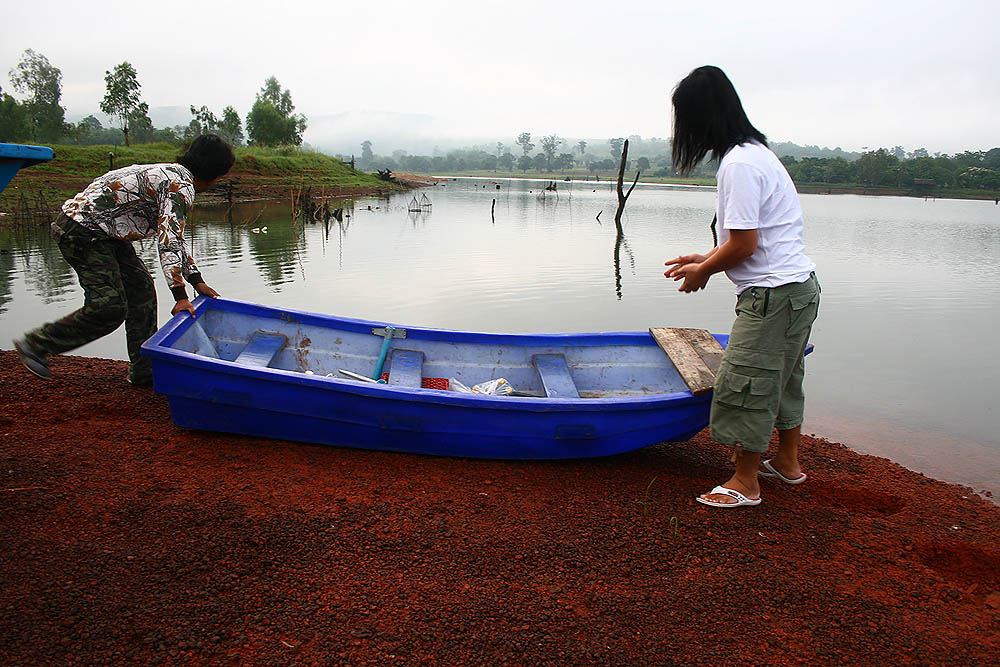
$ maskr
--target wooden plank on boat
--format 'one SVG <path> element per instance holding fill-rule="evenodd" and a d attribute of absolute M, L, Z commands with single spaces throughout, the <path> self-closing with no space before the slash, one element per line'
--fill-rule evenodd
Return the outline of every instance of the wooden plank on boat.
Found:
<path fill-rule="evenodd" d="M 724 354 L 724 350 L 719 342 L 709 331 L 702 329 L 683 328 L 679 329 L 684 337 L 698 353 L 708 368 L 712 371 L 713 375 L 717 375 Z"/>
<path fill-rule="evenodd" d="M 422 374 L 422 367 L 424 355 L 422 351 L 418 351 L 399 349 L 393 349 L 388 380 L 389 385 L 417 388 L 421 388 Z"/>
<path fill-rule="evenodd" d="M 235 360 L 237 364 L 267 367 L 271 363 L 276 355 L 287 343 L 287 337 L 282 334 L 257 331 L 252 336 L 247 345 Z"/>
<path fill-rule="evenodd" d="M 579 394 L 571 375 L 563 354 L 539 354 L 533 356 L 533 363 L 538 373 L 547 397 L 552 398 L 580 398 Z"/>
<path fill-rule="evenodd" d="M 649 332 L 674 365 L 692 393 L 696 395 L 711 391 L 714 385 L 715 377 L 722 359 L 722 348 L 709 332 L 702 330 L 675 328 L 650 328 Z"/>

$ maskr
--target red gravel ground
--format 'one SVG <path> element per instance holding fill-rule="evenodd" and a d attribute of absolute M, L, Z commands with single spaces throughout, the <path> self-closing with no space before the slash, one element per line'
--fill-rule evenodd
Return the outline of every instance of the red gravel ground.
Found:
<path fill-rule="evenodd" d="M 1000 648 L 1000 508 L 964 488 L 946 484 L 821 439 L 806 438 L 803 463 L 811 478 L 799 488 L 764 481 L 760 507 L 725 511 L 696 504 L 692 498 L 728 476 L 727 450 L 700 435 L 688 443 L 666 444 L 607 459 L 552 462 L 503 462 L 425 457 L 318 446 L 183 430 L 172 425 L 165 397 L 126 384 L 124 362 L 65 356 L 52 360 L 56 378 L 44 383 L 26 374 L 11 351 L 0 352 L 0 663 L 7 665 L 72 664 L 560 665 L 811 664 L 997 665 Z"/>

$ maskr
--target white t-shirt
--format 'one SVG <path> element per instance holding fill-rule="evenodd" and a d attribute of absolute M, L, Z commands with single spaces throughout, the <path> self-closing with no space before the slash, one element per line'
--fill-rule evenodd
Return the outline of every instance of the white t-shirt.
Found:
<path fill-rule="evenodd" d="M 816 266 L 805 254 L 803 235 L 803 216 L 800 201 L 793 183 L 784 166 L 772 151 L 757 142 L 748 142 L 731 148 L 721 160 L 717 177 L 718 185 L 717 220 L 721 245 L 729 239 L 729 230 L 758 229 L 758 245 L 754 253 L 742 263 L 726 271 L 728 277 L 736 286 L 737 295 L 751 286 L 772 287 L 807 280 Z"/>

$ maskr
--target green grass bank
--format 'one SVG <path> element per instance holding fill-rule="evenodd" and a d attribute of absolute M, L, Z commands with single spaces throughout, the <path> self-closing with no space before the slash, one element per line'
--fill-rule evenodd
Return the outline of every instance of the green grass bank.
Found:
<path fill-rule="evenodd" d="M 354 169 L 337 158 L 293 147 L 262 148 L 258 147 L 235 147 L 237 160 L 232 170 L 213 191 L 199 195 L 199 202 L 226 201 L 231 189 L 234 200 L 263 199 L 287 199 L 295 192 L 312 187 L 312 195 L 348 196 L 385 193 L 402 190 L 403 186 L 381 180 L 375 175 Z M 181 152 L 179 147 L 164 143 L 131 146 L 101 146 L 50 145 L 54 152 L 53 160 L 20 171 L 0 196 L 0 211 L 12 213 L 27 205 L 34 210 L 45 208 L 53 212 L 68 198 L 83 190 L 92 180 L 109 170 L 139 163 L 175 162 Z"/>

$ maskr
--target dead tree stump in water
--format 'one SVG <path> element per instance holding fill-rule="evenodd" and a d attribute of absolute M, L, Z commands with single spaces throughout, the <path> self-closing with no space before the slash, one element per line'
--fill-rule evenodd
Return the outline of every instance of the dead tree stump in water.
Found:
<path fill-rule="evenodd" d="M 623 231 L 621 221 L 627 199 L 633 190 L 637 182 L 641 172 L 637 170 L 636 177 L 627 192 L 623 192 L 623 182 L 624 172 L 627 164 L 628 148 L 628 139 L 624 141 L 617 182 L 617 189 L 618 207 L 615 216 L 615 222 L 617 231 L 619 235 L 623 235 Z"/>

